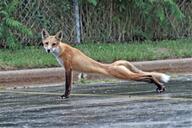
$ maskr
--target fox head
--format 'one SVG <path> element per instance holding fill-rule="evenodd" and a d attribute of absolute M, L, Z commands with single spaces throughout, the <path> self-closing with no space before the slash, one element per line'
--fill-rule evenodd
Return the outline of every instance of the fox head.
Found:
<path fill-rule="evenodd" d="M 53 36 L 49 35 L 49 33 L 44 29 L 43 28 L 42 33 L 41 31 L 43 45 L 46 51 L 46 52 L 50 53 L 49 52 L 53 53 L 57 53 L 59 49 L 59 45 L 61 41 L 63 36 L 63 32 L 61 31 L 57 32 L 56 35 Z"/>

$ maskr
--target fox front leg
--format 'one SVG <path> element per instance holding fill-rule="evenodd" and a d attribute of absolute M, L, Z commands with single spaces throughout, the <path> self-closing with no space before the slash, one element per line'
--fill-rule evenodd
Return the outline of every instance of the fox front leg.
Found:
<path fill-rule="evenodd" d="M 65 74 L 65 90 L 64 95 L 61 96 L 61 98 L 66 97 L 64 98 L 68 98 L 70 94 L 71 90 L 72 78 L 72 70 L 70 69 L 66 69 Z"/>

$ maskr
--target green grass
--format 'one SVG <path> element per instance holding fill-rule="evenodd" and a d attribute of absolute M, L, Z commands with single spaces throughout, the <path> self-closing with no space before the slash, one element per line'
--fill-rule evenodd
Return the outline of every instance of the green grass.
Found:
<path fill-rule="evenodd" d="M 123 59 L 131 61 L 153 60 L 162 59 L 184 58 L 191 57 L 192 55 L 192 39 L 185 40 L 183 39 L 184 40 L 168 41 L 167 40 L 163 41 L 156 42 L 146 41 L 141 43 L 137 42 L 126 44 L 128 43 L 99 44 L 95 44 L 93 45 L 89 43 L 79 45 L 78 48 L 88 55 L 97 60 L 105 62 L 111 62 L 116 60 Z"/>
<path fill-rule="evenodd" d="M 54 57 L 50 54 L 48 54 L 43 50 L 45 49 L 41 48 L 29 47 L 31 48 L 27 48 L 11 51 L 13 50 L 4 50 L 6 49 L 0 50 L 0 68 L 3 69 L 9 69 L 31 68 L 38 68 L 47 67 L 56 66 L 57 64 Z"/>
<path fill-rule="evenodd" d="M 183 58 L 192 57 L 192 39 L 180 39 L 182 40 L 170 41 L 166 41 L 168 40 L 156 42 L 146 41 L 141 43 L 137 42 L 127 43 L 110 43 L 112 44 L 102 43 L 98 44 L 94 43 L 86 43 L 76 46 L 79 49 L 89 56 L 95 59 L 96 60 L 109 63 L 110 62 L 121 59 L 132 61 L 152 60 L 174 58 Z M 12 51 L 10 50 L 0 50 L 0 69 L 31 68 L 38 68 L 47 67 L 58 66 L 58 65 L 53 55 L 46 53 L 43 48 L 39 48 L 31 47 L 30 48 L 26 48 Z"/>

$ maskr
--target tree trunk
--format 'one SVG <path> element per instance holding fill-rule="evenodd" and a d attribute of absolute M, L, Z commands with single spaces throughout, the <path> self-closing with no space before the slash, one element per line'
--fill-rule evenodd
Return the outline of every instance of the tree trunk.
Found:
<path fill-rule="evenodd" d="M 74 21 L 75 31 L 75 37 L 76 35 L 75 39 L 75 43 L 78 43 L 79 44 L 81 40 L 79 39 L 81 38 L 80 35 L 80 22 L 79 9 L 79 5 L 78 0 L 73 0 L 73 6 L 74 10 L 73 8 L 74 12 L 73 11 L 74 15 L 75 23 Z"/>

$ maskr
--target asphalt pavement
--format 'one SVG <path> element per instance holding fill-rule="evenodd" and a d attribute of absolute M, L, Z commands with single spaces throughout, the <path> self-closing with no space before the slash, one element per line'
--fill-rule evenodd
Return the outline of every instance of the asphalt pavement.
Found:
<path fill-rule="evenodd" d="M 55 127 L 78 128 L 129 128 L 127 127 L 136 128 L 192 128 L 192 77 L 190 76 L 180 76 L 166 84 L 166 92 L 159 94 L 155 92 L 156 87 L 152 84 L 128 81 L 130 82 L 123 81 L 112 83 L 102 83 L 92 84 L 74 85 L 73 88 L 71 97 L 67 99 L 61 99 L 59 96 L 63 94 L 64 86 L 62 85 L 43 87 L 24 88 L 12 89 L 4 89 L 0 90 L 0 127 L 11 128 L 22 128 L 43 127 L 50 128 Z"/>

